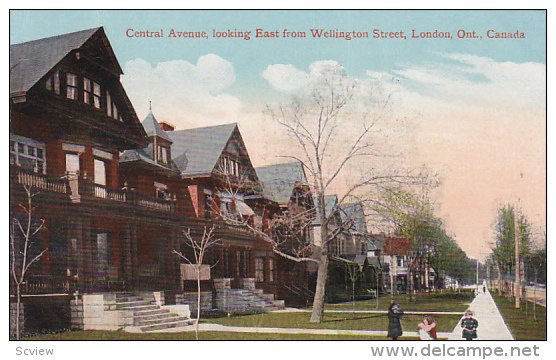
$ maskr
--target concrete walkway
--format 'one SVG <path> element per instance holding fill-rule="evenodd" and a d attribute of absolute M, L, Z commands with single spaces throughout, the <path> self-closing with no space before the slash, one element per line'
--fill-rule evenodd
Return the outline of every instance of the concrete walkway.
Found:
<path fill-rule="evenodd" d="M 508 328 L 490 293 L 487 288 L 486 294 L 479 290 L 479 293 L 472 302 L 468 308 L 474 312 L 474 318 L 476 318 L 479 324 L 477 331 L 477 340 L 513 340 L 513 337 Z M 449 338 L 449 340 L 464 340 L 462 337 L 462 329 L 459 321 Z"/>
<path fill-rule="evenodd" d="M 323 311 L 326 313 L 342 313 L 365 314 L 386 314 L 389 312 L 385 310 L 351 310 L 331 309 L 327 309 Z M 404 314 L 409 315 L 460 315 L 463 313 L 460 311 L 456 312 L 444 311 L 404 311 Z M 311 312 L 311 309 L 305 309 L 285 308 L 287 309 L 271 311 L 273 313 L 277 313 L 300 312 Z"/>

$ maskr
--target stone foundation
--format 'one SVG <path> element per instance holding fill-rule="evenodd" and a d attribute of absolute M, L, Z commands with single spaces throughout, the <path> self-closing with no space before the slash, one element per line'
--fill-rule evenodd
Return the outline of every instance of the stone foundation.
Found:
<path fill-rule="evenodd" d="M 176 294 L 176 304 L 188 304 L 192 313 L 195 314 L 197 310 L 197 292 L 187 292 L 182 294 Z M 211 292 L 201 292 L 201 311 L 208 311 L 212 310 L 213 297 Z"/>

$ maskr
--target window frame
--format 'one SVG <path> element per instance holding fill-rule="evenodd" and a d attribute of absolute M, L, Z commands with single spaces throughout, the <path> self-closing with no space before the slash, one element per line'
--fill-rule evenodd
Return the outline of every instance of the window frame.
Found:
<path fill-rule="evenodd" d="M 265 282 L 264 269 L 265 268 L 264 263 L 265 265 L 264 257 L 255 257 L 255 281 L 258 282 Z"/>
<path fill-rule="evenodd" d="M 83 77 L 83 102 L 86 104 L 91 105 L 91 101 L 93 96 L 92 93 L 92 80 L 87 77 Z M 88 84 L 88 87 L 85 85 Z"/>
<path fill-rule="evenodd" d="M 46 144 L 36 140 L 29 138 L 13 134 L 10 134 L 10 159 L 13 154 L 13 157 L 17 166 L 22 166 L 20 160 L 21 156 L 22 157 L 35 162 L 33 170 L 34 172 L 39 173 L 46 174 L 46 167 L 47 163 L 46 154 Z M 33 155 L 29 154 L 29 148 L 33 148 Z M 41 163 L 41 171 L 39 171 L 39 163 Z M 39 157 L 39 149 L 41 153 Z M 13 143 L 13 149 L 11 148 Z"/>
<path fill-rule="evenodd" d="M 66 72 L 66 98 L 72 100 L 78 100 L 79 98 L 78 75 L 70 72 Z M 71 78 L 74 81 L 70 81 Z M 70 94 L 74 94 L 71 97 Z"/>
<path fill-rule="evenodd" d="M 97 109 L 101 109 L 102 107 L 102 103 L 101 99 L 102 93 L 102 88 L 100 84 L 94 81 L 92 81 L 93 95 L 93 106 Z M 98 94 L 97 91 L 96 91 L 98 88 Z"/>

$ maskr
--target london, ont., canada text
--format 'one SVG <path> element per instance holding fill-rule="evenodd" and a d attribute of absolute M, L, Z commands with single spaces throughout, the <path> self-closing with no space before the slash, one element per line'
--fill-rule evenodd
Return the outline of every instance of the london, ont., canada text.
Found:
<path fill-rule="evenodd" d="M 455 31 L 446 31 L 437 29 L 429 30 L 412 29 L 408 30 L 393 29 L 389 30 L 376 28 L 369 30 L 351 30 L 312 28 L 307 30 L 273 29 L 256 28 L 252 30 L 225 29 L 197 30 L 180 30 L 173 28 L 152 30 L 128 28 L 125 32 L 126 38 L 144 38 L 207 39 L 238 39 L 242 40 L 263 39 L 322 39 L 341 40 L 374 39 L 378 40 L 383 39 L 415 40 L 424 39 L 458 39 L 517 40 L 526 38 L 526 34 L 518 30 L 506 30 L 488 29 L 479 31 L 472 29 L 459 29 Z"/>

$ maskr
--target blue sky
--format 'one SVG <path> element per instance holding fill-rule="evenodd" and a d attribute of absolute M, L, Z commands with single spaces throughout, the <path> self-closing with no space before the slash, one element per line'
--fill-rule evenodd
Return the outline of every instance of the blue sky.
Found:
<path fill-rule="evenodd" d="M 293 95 L 303 95 L 325 72 L 336 71 L 359 84 L 363 95 L 368 96 L 373 85 L 394 96 L 392 120 L 404 119 L 404 128 L 383 126 L 395 134 L 383 139 L 385 148 L 403 152 L 406 156 L 396 159 L 400 166 L 417 167 L 424 163 L 444 180 L 437 199 L 440 206 L 440 214 L 462 247 L 473 256 L 484 258 L 492 241 L 491 225 L 499 205 L 520 199 L 523 209 L 535 226 L 542 226 L 546 218 L 546 47 L 545 11 L 456 11 L 12 11 L 10 15 L 10 42 L 17 43 L 94 27 L 103 26 L 125 73 L 122 82 L 140 118 L 147 115 L 150 99 L 157 119 L 169 121 L 180 128 L 238 122 L 253 162 L 257 166 L 277 162 L 277 155 L 295 155 L 296 148 L 277 125 L 266 120 L 263 111 L 266 104 L 273 106 Z M 449 40 L 429 39 L 414 40 L 378 39 L 345 40 L 341 39 L 225 39 L 136 39 L 126 37 L 126 29 L 192 31 L 252 31 L 256 29 L 306 31 L 313 28 L 366 31 L 376 28 L 386 31 L 450 31 L 454 36 L 458 30 L 475 31 L 483 37 L 488 29 L 507 32 L 523 31 L 527 38 L 518 40 L 458 39 Z M 348 140 L 353 129 L 346 123 L 343 136 Z M 351 178 L 347 175 L 340 180 L 347 184 Z M 343 184 L 333 190 L 341 194 Z"/>
<path fill-rule="evenodd" d="M 488 57 L 498 61 L 529 62 L 545 63 L 545 24 L 543 11 L 97 11 L 11 11 L 11 44 L 97 26 L 103 26 L 122 65 L 131 59 L 141 58 L 153 64 L 166 61 L 180 59 L 194 63 L 202 54 L 213 53 L 233 63 L 237 79 L 231 90 L 251 95 L 260 95 L 264 85 L 260 75 L 269 64 L 291 64 L 300 69 L 306 69 L 313 61 L 333 59 L 343 65 L 350 76 L 361 77 L 368 68 L 377 71 L 391 70 L 394 65 L 415 64 L 428 64 L 445 60 L 438 59 L 437 52 L 456 52 Z M 258 27 L 267 30 L 287 29 L 305 31 L 311 28 L 370 31 L 375 28 L 391 31 L 403 30 L 407 33 L 412 29 L 427 31 L 439 30 L 455 32 L 460 29 L 483 31 L 490 29 L 509 31 L 519 30 L 525 32 L 527 37 L 526 41 L 428 40 L 413 41 L 391 40 L 325 40 L 303 39 L 256 40 L 246 41 L 238 39 L 229 40 L 131 39 L 124 36 L 127 28 L 139 30 L 175 29 L 180 30 L 253 30 Z"/>

